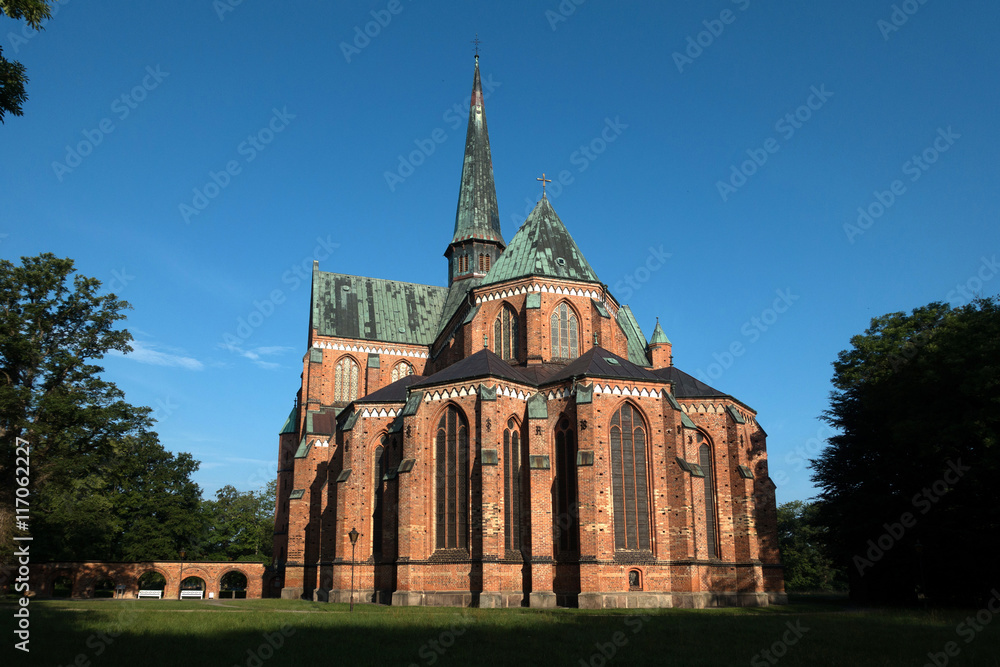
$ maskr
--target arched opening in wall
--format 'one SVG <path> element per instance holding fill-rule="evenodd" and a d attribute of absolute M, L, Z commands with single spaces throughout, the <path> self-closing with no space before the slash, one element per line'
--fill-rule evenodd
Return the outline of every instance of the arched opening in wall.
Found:
<path fill-rule="evenodd" d="M 629 591 L 639 591 L 643 590 L 642 581 L 642 572 L 637 569 L 631 569 L 628 574 Z"/>
<path fill-rule="evenodd" d="M 550 337 L 551 355 L 552 359 L 572 360 L 579 356 L 579 324 L 576 314 L 564 300 L 553 311 L 550 317 Z"/>
<path fill-rule="evenodd" d="M 73 584 L 73 578 L 67 574 L 59 574 L 53 579 L 52 586 L 52 596 L 58 598 L 67 598 L 71 597 Z"/>
<path fill-rule="evenodd" d="M 697 439 L 703 443 L 699 446 L 699 463 L 704 473 L 703 479 L 705 503 L 704 503 L 707 550 L 710 558 L 719 558 L 718 538 L 716 509 L 717 505 L 716 498 L 715 479 L 712 452 L 710 446 L 701 433 L 697 433 Z"/>
<path fill-rule="evenodd" d="M 616 550 L 651 551 L 647 460 L 647 428 L 640 411 L 627 401 L 615 413 L 611 420 L 610 437 L 611 481 L 613 500 L 613 519 Z"/>
<path fill-rule="evenodd" d="M 247 590 L 248 580 L 246 575 L 239 571 L 233 570 L 223 574 L 220 583 L 219 598 L 238 599 L 243 599 L 247 597 Z"/>
<path fill-rule="evenodd" d="M 435 456 L 435 481 L 436 539 L 435 544 L 437 549 L 468 549 L 469 504 L 469 431 L 466 419 L 460 410 L 454 405 L 448 405 L 438 423 L 434 438 Z"/>
<path fill-rule="evenodd" d="M 519 320 L 517 312 L 508 304 L 504 304 L 499 313 L 494 323 L 494 353 L 506 360 L 518 360 Z"/>
<path fill-rule="evenodd" d="M 110 578 L 105 577 L 100 579 L 95 583 L 93 591 L 93 597 L 98 598 L 111 598 L 115 597 L 115 589 L 116 585 L 114 581 Z"/>
<path fill-rule="evenodd" d="M 195 576 L 184 577 L 181 583 L 181 590 L 184 591 L 190 591 L 189 590 L 205 592 L 206 590 L 206 584 L 202 578 Z"/>
<path fill-rule="evenodd" d="M 139 590 L 164 590 L 166 585 L 166 580 L 162 574 L 153 570 L 149 570 L 140 576 L 138 583 Z"/>

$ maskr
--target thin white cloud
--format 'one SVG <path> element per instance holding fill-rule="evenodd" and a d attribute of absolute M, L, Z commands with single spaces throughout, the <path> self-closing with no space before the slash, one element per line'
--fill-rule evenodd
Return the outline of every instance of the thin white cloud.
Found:
<path fill-rule="evenodd" d="M 170 367 L 178 367 L 198 371 L 203 370 L 204 364 L 197 359 L 166 351 L 156 344 L 140 341 L 132 341 L 133 351 L 125 355 L 125 358 L 139 363 Z"/>
<path fill-rule="evenodd" d="M 293 348 L 285 346 L 262 346 L 248 349 L 244 349 L 232 344 L 224 343 L 220 346 L 240 356 L 250 360 L 256 365 L 261 368 L 268 369 L 273 369 L 281 367 L 279 363 L 264 360 L 262 357 L 280 355 L 293 350 Z"/>

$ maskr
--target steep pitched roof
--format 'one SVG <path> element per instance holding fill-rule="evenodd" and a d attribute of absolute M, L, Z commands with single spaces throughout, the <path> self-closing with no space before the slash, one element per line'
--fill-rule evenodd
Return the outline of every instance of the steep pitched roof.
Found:
<path fill-rule="evenodd" d="M 651 363 L 646 354 L 647 345 L 645 337 L 629 306 L 624 305 L 617 311 L 616 322 L 626 336 L 627 341 L 628 357 L 631 362 L 649 367 Z"/>
<path fill-rule="evenodd" d="M 650 339 L 650 345 L 664 343 L 669 344 L 670 342 L 659 322 L 658 318 L 652 335 Z"/>
<path fill-rule="evenodd" d="M 437 335 L 442 313 L 448 293 L 448 288 L 324 272 L 314 269 L 312 284 L 311 325 L 320 335 L 409 344 L 431 345 Z"/>
<path fill-rule="evenodd" d="M 471 238 L 498 242 L 503 245 L 492 166 L 492 162 L 477 55 L 476 61 L 464 158 L 454 232 L 452 243 L 463 241 Z"/>
<path fill-rule="evenodd" d="M 595 346 L 569 364 L 563 369 L 545 380 L 545 384 L 556 383 L 582 376 L 644 381 L 662 382 L 664 379 L 650 370 L 617 355 L 599 346 Z"/>
<path fill-rule="evenodd" d="M 356 399 L 353 403 L 391 403 L 395 402 L 404 403 L 407 398 L 407 390 L 409 386 L 425 379 L 425 376 L 415 375 L 408 375 L 366 396 Z"/>
<path fill-rule="evenodd" d="M 678 368 L 670 366 L 653 371 L 656 375 L 673 383 L 674 395 L 678 398 L 723 397 L 729 395 L 704 383 Z"/>
<path fill-rule="evenodd" d="M 484 278 L 482 284 L 487 285 L 529 276 L 559 278 L 599 283 L 599 279 L 547 199 L 543 196 L 515 236 Z"/>
<path fill-rule="evenodd" d="M 454 381 L 478 378 L 490 377 L 501 378 L 518 383 L 532 385 L 534 384 L 530 378 L 488 349 L 483 349 L 478 352 L 445 368 L 440 371 L 413 384 L 414 388 Z"/>

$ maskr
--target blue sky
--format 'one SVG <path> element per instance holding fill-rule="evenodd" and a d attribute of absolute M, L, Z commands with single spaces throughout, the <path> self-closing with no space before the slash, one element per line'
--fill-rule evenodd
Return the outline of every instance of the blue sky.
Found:
<path fill-rule="evenodd" d="M 477 32 L 503 234 L 509 241 L 540 194 L 537 176 L 549 175 L 551 202 L 598 274 L 630 306 L 649 337 L 657 316 L 674 345 L 675 364 L 755 408 L 765 429 L 779 503 L 815 495 L 805 464 L 830 433 L 818 418 L 827 405 L 833 359 L 876 316 L 942 300 L 957 305 L 999 291 L 998 94 L 1000 6 L 985 0 L 766 4 L 760 0 L 665 2 L 435 2 L 413 0 L 275 5 L 258 0 L 142 3 L 69 0 L 41 33 L 21 32 L 21 23 L 0 17 L 3 54 L 26 64 L 30 80 L 23 118 L 8 116 L 0 131 L 0 254 L 9 259 L 46 252 L 72 257 L 81 273 L 98 278 L 134 306 L 126 325 L 136 338 L 134 354 L 105 360 L 106 376 L 125 390 L 129 401 L 156 408 L 161 441 L 171 450 L 190 452 L 203 463 L 195 478 L 207 494 L 226 484 L 255 489 L 274 475 L 277 435 L 298 387 L 308 327 L 308 269 L 317 257 L 323 270 L 442 285 L 448 277 L 443 253 L 453 231 L 473 63 L 472 40 Z"/>

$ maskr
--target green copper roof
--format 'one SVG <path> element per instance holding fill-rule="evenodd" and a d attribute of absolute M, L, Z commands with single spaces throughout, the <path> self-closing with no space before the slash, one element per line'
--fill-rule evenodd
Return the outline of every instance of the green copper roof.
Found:
<path fill-rule="evenodd" d="M 332 273 L 313 270 L 311 326 L 321 335 L 374 341 L 428 345 L 437 337 L 440 320 L 448 294 L 448 288 Z"/>
<path fill-rule="evenodd" d="M 599 279 L 547 199 L 543 196 L 484 279 L 482 284 L 487 285 L 530 276 L 570 279 L 599 283 Z"/>
<path fill-rule="evenodd" d="M 290 433 L 295 433 L 296 427 L 297 409 L 293 407 L 281 429 L 279 435 Z"/>
<path fill-rule="evenodd" d="M 490 240 L 504 244 L 500 224 L 483 96 L 477 56 L 471 100 L 466 143 L 454 232 L 452 243 L 470 239 Z"/>
<path fill-rule="evenodd" d="M 619 326 L 626 336 L 627 340 L 628 358 L 632 363 L 643 366 L 650 366 L 651 364 L 646 355 L 646 348 L 645 337 L 629 307 L 626 305 L 620 308 L 617 314 L 616 320 Z"/>
<path fill-rule="evenodd" d="M 669 344 L 670 342 L 657 319 L 656 325 L 653 332 L 652 336 L 650 340 L 650 345 L 655 344 L 660 344 L 664 343 Z"/>

